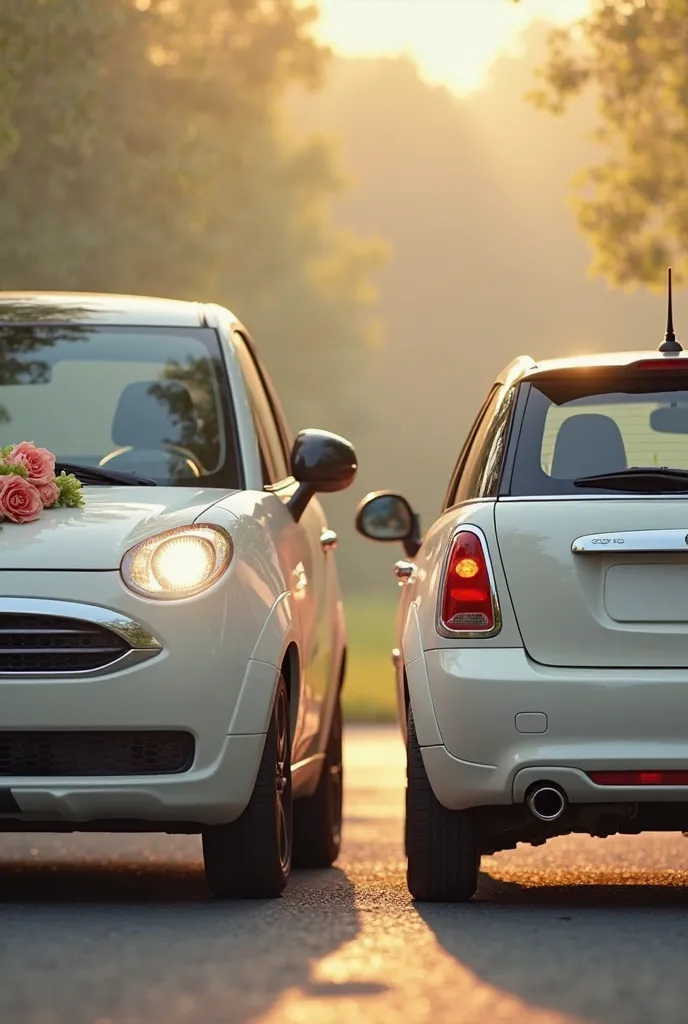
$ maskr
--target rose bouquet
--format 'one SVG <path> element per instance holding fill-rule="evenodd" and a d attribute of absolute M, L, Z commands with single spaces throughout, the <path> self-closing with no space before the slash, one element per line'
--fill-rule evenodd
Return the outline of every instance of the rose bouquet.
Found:
<path fill-rule="evenodd" d="M 55 456 L 46 449 L 37 447 L 33 442 L 24 441 L 16 445 L 10 445 L 0 449 L 0 520 L 6 519 L 15 523 L 23 523 L 37 520 L 43 510 L 58 507 L 74 508 L 83 506 L 82 484 L 74 475 L 63 472 L 55 475 Z"/>

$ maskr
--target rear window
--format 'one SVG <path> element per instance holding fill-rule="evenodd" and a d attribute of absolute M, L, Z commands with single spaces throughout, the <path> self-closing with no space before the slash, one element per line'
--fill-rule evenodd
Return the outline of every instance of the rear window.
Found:
<path fill-rule="evenodd" d="M 588 376 L 520 385 L 529 390 L 514 456 L 512 475 L 508 493 L 514 496 L 572 494 L 582 495 L 591 491 L 574 485 L 576 479 L 635 468 L 668 468 L 688 471 L 688 379 L 675 378 L 669 382 L 629 375 L 612 378 Z"/>

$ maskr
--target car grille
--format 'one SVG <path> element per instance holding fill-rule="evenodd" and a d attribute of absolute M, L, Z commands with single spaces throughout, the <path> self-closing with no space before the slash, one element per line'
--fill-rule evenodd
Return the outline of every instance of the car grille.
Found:
<path fill-rule="evenodd" d="M 195 744 L 193 736 L 187 732 L 139 731 L 92 731 L 20 732 L 0 732 L 0 776 L 26 777 L 75 776 L 135 776 L 159 774 L 175 774 L 189 770 L 194 760 Z"/>
<path fill-rule="evenodd" d="M 34 674 L 90 671 L 104 668 L 118 660 L 131 649 L 126 640 L 106 627 L 84 620 L 37 614 L 8 612 L 0 614 L 0 672 L 16 674 Z"/>

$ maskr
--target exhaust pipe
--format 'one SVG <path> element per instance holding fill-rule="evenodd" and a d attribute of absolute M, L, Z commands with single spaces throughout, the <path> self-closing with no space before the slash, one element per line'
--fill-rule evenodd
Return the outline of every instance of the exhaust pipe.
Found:
<path fill-rule="evenodd" d="M 536 785 L 527 796 L 527 804 L 534 817 L 545 822 L 552 822 L 558 819 L 564 812 L 566 808 L 566 798 L 561 790 L 551 785 Z"/>

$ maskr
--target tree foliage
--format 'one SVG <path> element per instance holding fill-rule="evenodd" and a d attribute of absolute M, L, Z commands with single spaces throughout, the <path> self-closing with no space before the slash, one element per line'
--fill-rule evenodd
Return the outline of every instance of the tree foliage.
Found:
<path fill-rule="evenodd" d="M 0 1 L 0 287 L 118 291 L 167 295 L 226 303 L 249 324 L 279 379 L 299 364 L 305 381 L 340 355 L 359 351 L 366 341 L 369 276 L 382 254 L 377 244 L 337 232 L 329 217 L 329 201 L 341 186 L 328 146 L 315 136 L 296 147 L 283 132 L 279 109 L 280 94 L 290 80 L 317 84 L 325 55 L 308 33 L 315 11 L 292 0 L 43 0 Z"/>
<path fill-rule="evenodd" d="M 551 32 L 548 62 L 540 71 L 541 87 L 531 95 L 537 104 L 558 115 L 585 90 L 592 87 L 598 100 L 599 126 L 595 135 L 604 155 L 601 161 L 579 173 L 575 184 L 578 221 L 595 250 L 592 272 L 621 287 L 663 286 L 666 265 L 674 265 L 677 279 L 688 279 L 688 178 L 684 172 L 688 155 L 688 0 L 591 0 L 591 13 L 571 26 Z"/>

